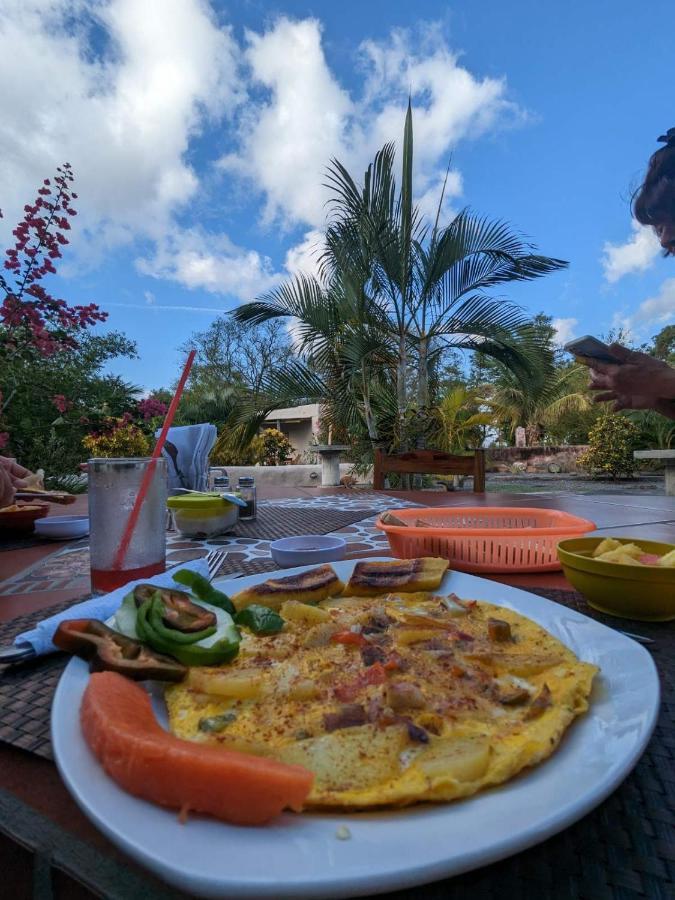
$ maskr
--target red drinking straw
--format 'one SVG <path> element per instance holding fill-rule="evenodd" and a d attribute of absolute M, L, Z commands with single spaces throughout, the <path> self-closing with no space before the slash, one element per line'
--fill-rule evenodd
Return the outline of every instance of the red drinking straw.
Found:
<path fill-rule="evenodd" d="M 168 410 L 160 434 L 153 451 L 150 463 L 146 469 L 136 499 L 125 528 L 113 565 L 114 570 L 121 570 L 132 537 L 155 470 L 155 461 L 160 457 L 167 437 L 168 431 L 171 426 L 196 354 L 196 350 L 192 349 L 188 356 L 182 374 Z"/>

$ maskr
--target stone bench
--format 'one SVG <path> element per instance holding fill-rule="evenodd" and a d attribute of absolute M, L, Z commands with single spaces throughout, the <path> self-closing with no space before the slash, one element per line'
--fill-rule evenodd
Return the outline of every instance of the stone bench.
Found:
<path fill-rule="evenodd" d="M 675 450 L 662 449 L 656 450 L 634 451 L 634 459 L 643 459 L 660 460 L 665 463 L 665 491 L 666 495 L 675 496 Z"/>

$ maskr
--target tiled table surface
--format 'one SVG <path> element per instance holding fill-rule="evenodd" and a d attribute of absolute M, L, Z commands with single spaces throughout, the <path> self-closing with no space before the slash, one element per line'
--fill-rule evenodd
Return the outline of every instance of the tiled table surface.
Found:
<path fill-rule="evenodd" d="M 451 506 L 553 507 L 590 519 L 602 534 L 629 534 L 634 537 L 675 542 L 675 499 L 661 495 L 627 496 L 544 494 L 493 494 L 414 492 L 407 493 L 360 491 L 312 492 L 303 489 L 300 496 L 263 500 L 260 504 L 291 508 L 332 509 L 369 512 L 414 505 Z M 43 552 L 36 561 L 0 582 L 0 598 L 19 597 L 61 598 L 66 592 L 74 597 L 86 594 L 89 590 L 87 540 L 56 546 L 45 566 Z M 228 550 L 228 560 L 241 563 L 269 556 L 269 541 L 253 538 L 218 536 L 211 540 L 194 540 L 169 532 L 167 536 L 167 566 L 203 556 L 215 546 Z M 334 532 L 346 538 L 348 556 L 388 554 L 387 536 L 375 528 L 375 516 L 371 516 Z M 564 587 L 561 575 L 552 587 Z M 517 581 L 526 586 L 528 581 L 522 578 Z M 22 555 L 27 551 L 8 551 Z"/>
<path fill-rule="evenodd" d="M 69 590 L 75 595 L 89 590 L 89 561 L 87 539 L 56 548 L 47 565 L 42 558 L 0 584 L 0 595 L 6 595 Z M 201 557 L 216 547 L 228 551 L 228 560 L 241 563 L 270 556 L 268 540 L 220 535 L 208 540 L 188 539 L 174 532 L 167 532 L 167 567 Z M 261 506 L 342 510 L 371 512 L 374 508 L 379 512 L 392 507 L 391 498 L 366 493 L 262 501 Z M 345 538 L 348 556 L 366 552 L 376 556 L 389 548 L 386 536 L 375 527 L 376 516 L 372 516 L 332 532 Z M 412 506 L 413 502 L 402 500 L 397 506 Z"/>

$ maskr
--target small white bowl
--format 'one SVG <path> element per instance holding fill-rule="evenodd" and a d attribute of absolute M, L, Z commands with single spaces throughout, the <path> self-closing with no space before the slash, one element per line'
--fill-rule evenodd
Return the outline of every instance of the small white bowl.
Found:
<path fill-rule="evenodd" d="M 49 517 L 36 521 L 35 526 L 35 534 L 41 537 L 56 541 L 67 540 L 71 540 L 83 537 L 89 534 L 89 519 L 87 516 L 75 515 L 69 516 L 57 516 Z"/>
<path fill-rule="evenodd" d="M 281 539 L 270 543 L 270 552 L 276 563 L 282 567 L 290 567 L 316 564 L 335 561 L 343 559 L 346 553 L 346 543 L 344 539 L 335 536 L 319 535 L 306 535 Z"/>

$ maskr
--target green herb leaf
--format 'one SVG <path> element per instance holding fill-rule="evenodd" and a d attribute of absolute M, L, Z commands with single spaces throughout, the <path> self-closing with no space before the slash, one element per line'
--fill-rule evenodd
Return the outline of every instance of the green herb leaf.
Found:
<path fill-rule="evenodd" d="M 284 619 L 276 612 L 264 606 L 260 605 L 252 604 L 239 612 L 234 616 L 234 620 L 237 625 L 247 628 L 257 635 L 266 635 L 278 633 L 283 629 L 284 623 Z"/>
<path fill-rule="evenodd" d="M 237 716 L 235 712 L 227 712 L 222 714 L 210 717 L 200 719 L 198 725 L 198 729 L 203 732 L 211 733 L 223 731 L 227 727 L 236 720 Z"/>

